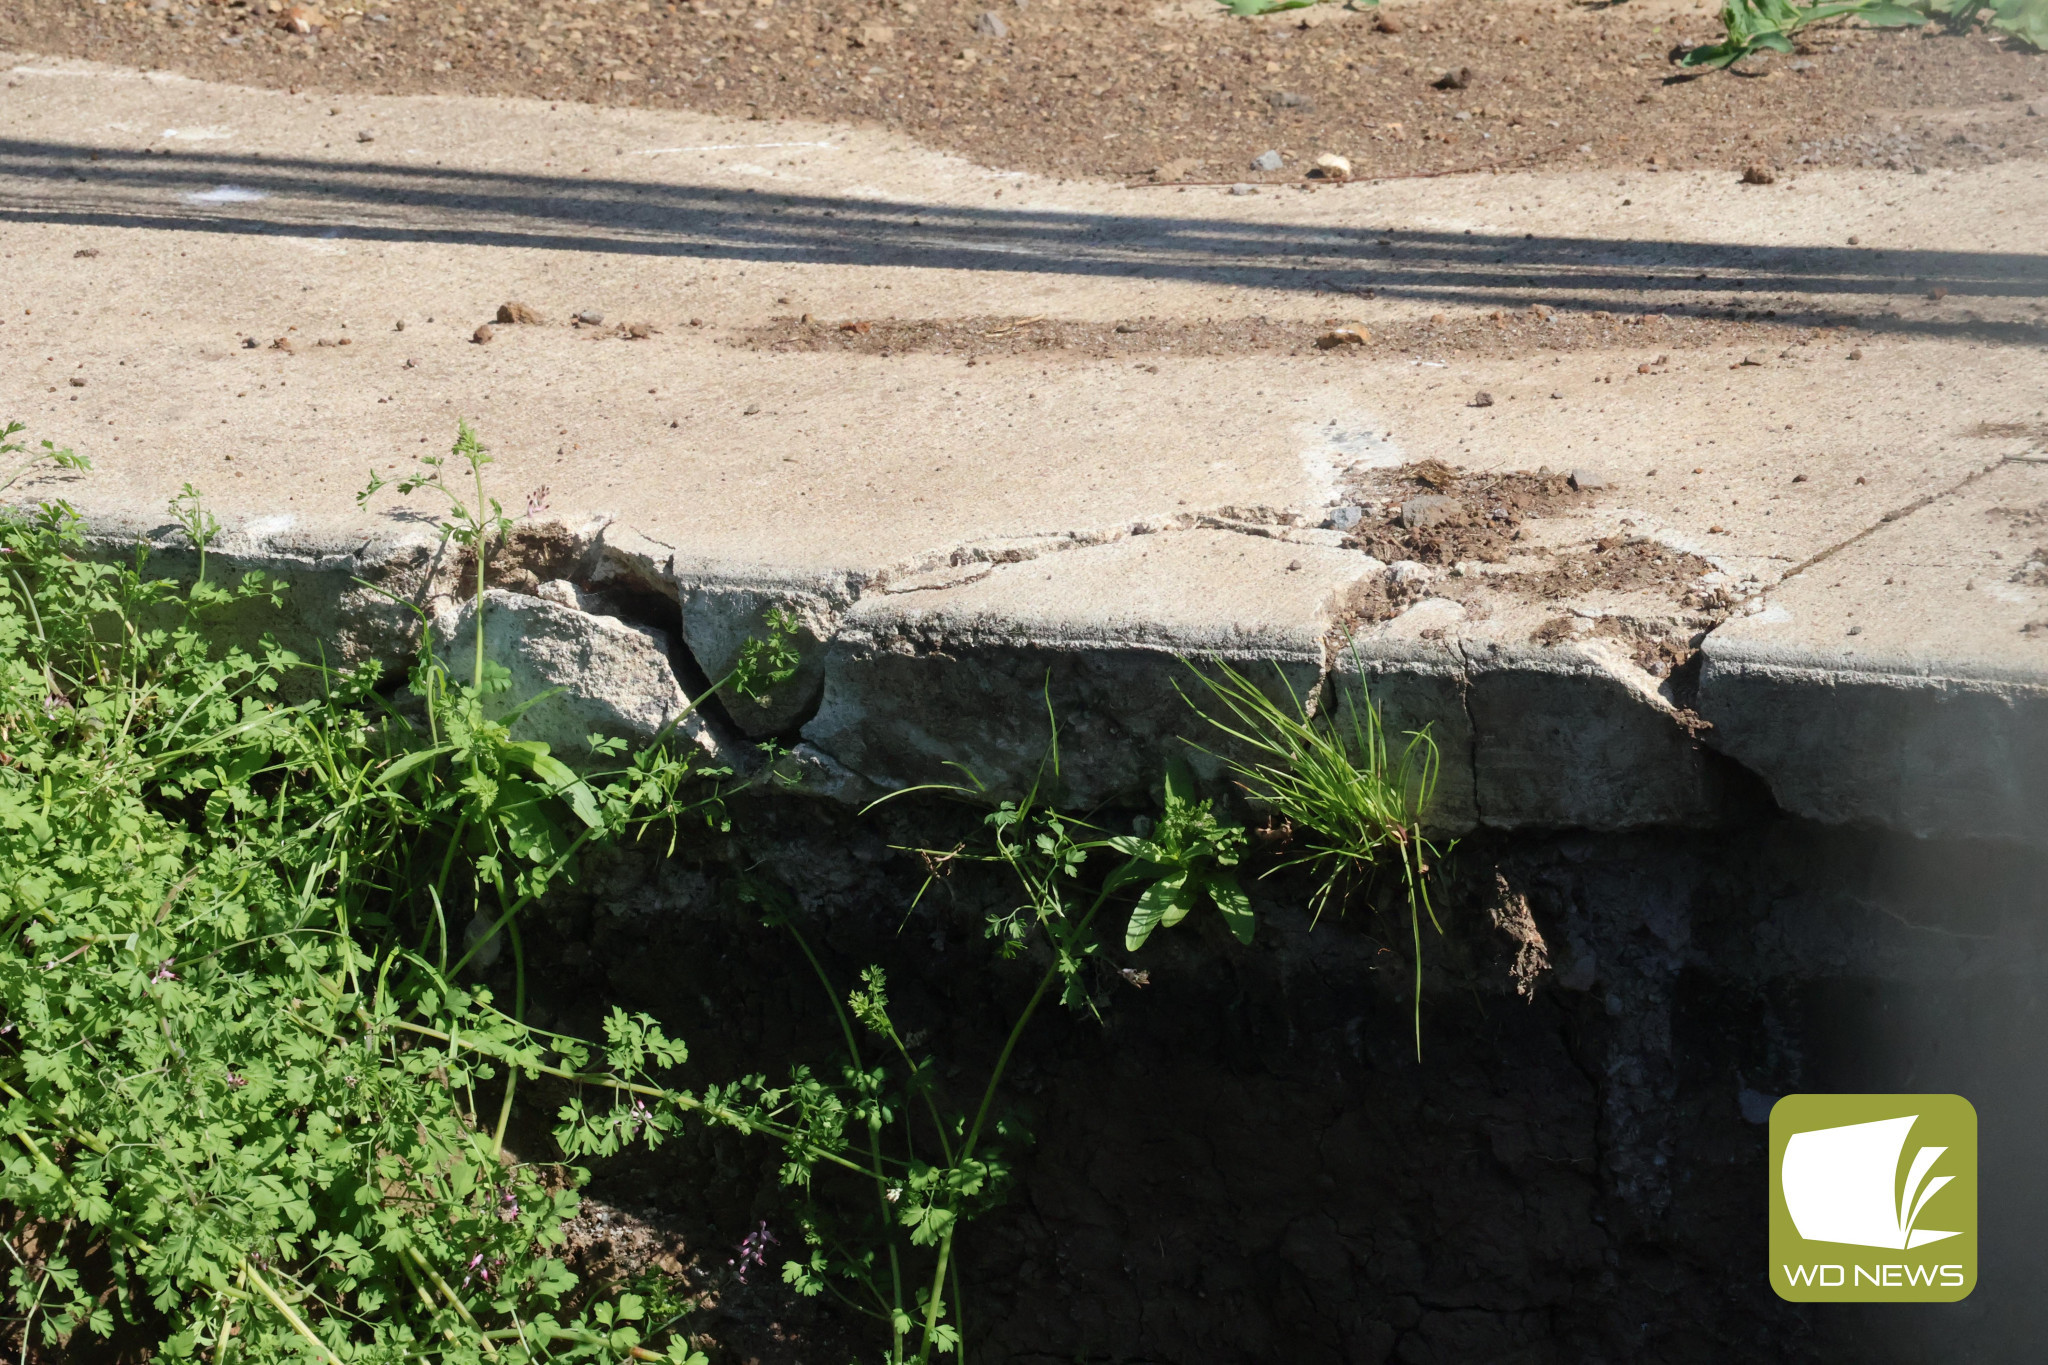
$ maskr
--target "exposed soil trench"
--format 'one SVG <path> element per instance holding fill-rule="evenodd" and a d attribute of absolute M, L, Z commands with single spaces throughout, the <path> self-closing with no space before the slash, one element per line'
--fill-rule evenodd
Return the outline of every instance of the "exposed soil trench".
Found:
<path fill-rule="evenodd" d="M 2013 1026 L 2039 1007 L 2047 934 L 2040 855 L 1819 828 L 1780 815 L 1760 796 L 1726 828 L 1619 835 L 1486 835 L 1463 843 L 1442 870 L 1444 937 L 1427 936 L 1422 1061 L 1414 1053 L 1407 925 L 1360 904 L 1311 928 L 1302 886 L 1277 877 L 1257 883 L 1258 937 L 1248 949 L 1199 917 L 1134 954 L 1105 949 L 1094 1019 L 1049 1009 L 1029 1029 L 1002 1099 L 1034 1134 L 1005 1204 L 961 1238 L 970 1357 L 986 1361 L 1897 1361 L 2014 1359 L 2042 1330 L 2027 1234 L 2048 1202 L 2021 1145 L 2048 1111 L 2041 1032 Z M 731 895 L 741 869 L 773 874 L 803 903 L 802 925 L 844 991 L 866 963 L 885 965 L 900 1027 L 926 1040 L 951 1103 L 971 1100 L 1038 967 L 995 959 L 983 919 L 1016 899 L 994 876 L 961 866 L 909 910 L 927 866 L 900 848 L 975 839 L 978 812 L 902 802 L 862 819 L 821 803 L 777 797 L 735 810 L 734 833 L 666 860 L 635 854 L 592 870 L 579 889 L 555 899 L 529 939 L 540 1023 L 592 1036 L 610 1004 L 656 1013 L 692 1044 L 687 1084 L 835 1062 L 837 1025 L 794 945 Z M 1985 1168 L 2010 1178 L 1984 1207 L 1983 1281 L 1965 1312 L 1895 1309 L 1879 1317 L 1778 1302 L 1764 1280 L 1765 1117 L 1775 1096 L 1792 1090 L 1957 1091 L 1982 1114 Z M 718 1295 L 703 1332 L 725 1361 L 837 1362 L 875 1343 L 866 1323 L 773 1283 L 796 1238 L 773 1177 L 780 1152 L 758 1140 L 698 1134 L 603 1168 L 592 1191 L 613 1207 L 580 1233 L 599 1250 L 652 1246 L 650 1229 Z M 746 1286 L 733 1280 L 734 1247 L 763 1223 L 782 1240 Z M 527 1116 L 537 1124 L 561 1097 L 536 1089 Z M 1136 811 L 1098 813 L 1125 828 Z"/>

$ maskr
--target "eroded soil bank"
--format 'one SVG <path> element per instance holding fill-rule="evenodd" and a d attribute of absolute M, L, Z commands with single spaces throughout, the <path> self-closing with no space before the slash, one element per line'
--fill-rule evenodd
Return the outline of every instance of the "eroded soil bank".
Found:
<path fill-rule="evenodd" d="M 2042 1009 L 2048 860 L 2008 845 L 1929 842 L 1811 825 L 1757 801 L 1743 822 L 1708 832 L 1484 836 L 1464 841 L 1442 869 L 1443 936 L 1426 934 L 1421 1061 L 1415 1059 L 1407 923 L 1360 904 L 1311 924 L 1305 886 L 1279 875 L 1258 883 L 1259 933 L 1249 949 L 1198 917 L 1126 955 L 1116 918 L 1096 981 L 1097 1018 L 1047 1009 L 1028 1030 L 1002 1100 L 1032 1132 L 1007 1203 L 962 1235 L 970 1358 L 991 1361 L 1323 1362 L 1960 1361 L 2019 1359 L 2044 1328 L 2031 1230 L 2048 1210 L 2029 1144 L 2048 1112 Z M 959 863 L 911 908 L 927 866 L 901 847 L 949 848 L 977 837 L 976 811 L 904 802 L 862 818 L 797 798 L 736 808 L 733 832 L 670 858 L 632 856 L 594 870 L 529 933 L 541 1023 L 589 1035 L 611 1003 L 655 1012 L 691 1042 L 690 1084 L 836 1062 L 838 1033 L 823 992 L 790 940 L 732 894 L 740 874 L 775 877 L 804 905 L 802 924 L 844 992 L 867 963 L 886 966 L 900 1026 L 932 1053 L 952 1103 L 969 1106 L 1040 966 L 997 958 L 983 925 L 1017 898 L 992 871 Z M 1966 1303 L 1884 1311 L 1782 1304 L 1765 1282 L 1765 1119 L 1776 1096 L 1792 1090 L 1960 1092 L 1978 1107 L 1983 1141 L 1983 1281 Z M 600 1256 L 662 1241 L 717 1297 L 705 1333 L 731 1361 L 840 1361 L 875 1344 L 859 1320 L 767 1285 L 798 1238 L 775 1186 L 776 1149 L 735 1135 L 698 1135 L 601 1170 L 591 1192 L 609 1206 L 584 1228 Z M 764 1221 L 782 1240 L 748 1286 L 734 1282 L 731 1248 Z M 536 1124 L 556 1098 L 537 1091 L 528 1107 Z M 1138 812 L 1098 812 L 1113 827 Z"/>

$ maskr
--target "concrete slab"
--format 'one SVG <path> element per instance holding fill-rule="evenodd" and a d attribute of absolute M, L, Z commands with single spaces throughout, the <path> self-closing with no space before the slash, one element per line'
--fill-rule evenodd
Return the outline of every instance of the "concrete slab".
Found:
<path fill-rule="evenodd" d="M 1766 778 L 1782 806 L 1820 820 L 1869 822 L 1929 835 L 1982 835 L 2048 842 L 2048 571 L 2048 459 L 2015 457 L 1801 573 L 1771 593 L 1767 609 L 1724 625 L 1707 638 L 1699 708 L 1715 725 L 1715 744 Z"/>
<path fill-rule="evenodd" d="M 1448 762 L 1438 818 L 1445 826 L 1587 825 L 1598 829 L 1719 819 L 1726 793 L 1700 740 L 1687 675 L 1657 672 L 1617 639 L 1705 643 L 1704 744 L 1761 771 L 1791 808 L 1824 818 L 1926 827 L 1934 805 L 1969 831 L 2037 839 L 2044 795 L 2028 779 L 1926 778 L 1930 756 L 1992 774 L 2041 729 L 2026 706 L 1945 732 L 1934 748 L 1896 744 L 1892 767 L 1844 777 L 1849 745 L 1876 755 L 1900 724 L 1877 700 L 1929 677 L 1981 679 L 2000 698 L 2048 684 L 2048 646 L 2018 633 L 2036 607 L 1963 585 L 1977 572 L 1913 537 L 2018 477 L 2048 407 L 2048 262 L 2032 228 L 2048 210 L 2048 179 L 2037 162 L 1975 173 L 1822 172 L 1754 192 L 1680 173 L 1483 175 L 1249 195 L 1066 184 L 968 166 L 871 131 L 476 98 L 318 100 L 30 57 L 0 57 L 0 247 L 14 289 L 0 323 L 0 411 L 95 460 L 87 476 L 18 487 L 27 496 L 69 496 L 105 531 L 171 541 L 164 502 L 188 481 L 231 529 L 222 551 L 317 587 L 300 628 L 344 659 L 402 649 L 405 624 L 351 577 L 380 575 L 416 597 L 447 571 L 431 509 L 380 495 L 359 506 L 363 482 L 445 446 L 459 417 L 476 422 L 495 453 L 492 490 L 528 523 L 561 522 L 598 577 L 675 601 L 663 625 L 707 676 L 720 676 L 772 605 L 805 619 L 804 672 L 771 706 L 728 717 L 749 734 L 801 732 L 844 791 L 927 778 L 951 760 L 1010 782 L 1036 761 L 1049 668 L 1062 715 L 1101 731 L 1071 751 L 1076 791 L 1095 801 L 1135 797 L 1185 707 L 1171 691 L 1175 653 L 1271 659 L 1312 685 L 1358 621 L 1364 669 L 1397 720 L 1422 722 L 1458 760 Z M 1388 568 L 1324 526 L 1333 511 L 1370 503 L 1390 468 L 1425 458 L 1476 471 L 1588 469 L 1606 486 L 1583 504 L 1531 521 L 1515 553 L 1568 554 L 1639 536 L 1703 559 L 1710 611 L 1665 592 L 1575 589 L 1565 600 L 1478 570 Z M 1262 318 L 1299 331 L 1302 354 L 777 354 L 747 348 L 748 332 L 771 319 Z M 1570 352 L 1532 341 L 1314 350 L 1331 316 L 1371 330 L 1452 308 L 1628 312 L 1624 340 Z M 1770 345 L 1677 344 L 1656 316 L 1861 319 L 1858 331 L 1780 328 Z M 1877 634 L 1880 597 L 1815 589 L 1817 578 L 1893 554 L 1917 587 L 1913 608 Z M 1352 600 L 1405 574 L 1391 621 Z M 507 300 L 539 315 L 472 339 Z"/>

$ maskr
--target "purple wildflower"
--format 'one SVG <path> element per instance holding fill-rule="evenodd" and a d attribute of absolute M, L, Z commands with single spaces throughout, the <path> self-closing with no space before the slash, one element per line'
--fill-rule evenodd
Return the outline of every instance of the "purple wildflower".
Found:
<path fill-rule="evenodd" d="M 737 1281 L 747 1283 L 747 1272 L 750 1267 L 765 1267 L 767 1248 L 777 1242 L 764 1220 L 755 1231 L 746 1235 L 737 1248 L 737 1257 L 727 1263 L 735 1268 Z"/>

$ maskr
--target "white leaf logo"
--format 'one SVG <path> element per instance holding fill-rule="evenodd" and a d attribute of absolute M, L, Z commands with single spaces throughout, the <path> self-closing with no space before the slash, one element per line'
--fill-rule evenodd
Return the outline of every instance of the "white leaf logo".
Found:
<path fill-rule="evenodd" d="M 1781 1184 L 1789 1213 L 1802 1239 L 1899 1250 L 1909 1249 L 1956 1236 L 1957 1232 L 1922 1229 L 1915 1226 L 1925 1206 L 1953 1177 L 1929 1175 L 1947 1147 L 1919 1147 L 1901 1185 L 1899 1173 L 1908 1134 L 1919 1115 L 1908 1116 L 1797 1133 L 1789 1139 L 1781 1167 Z"/>

